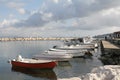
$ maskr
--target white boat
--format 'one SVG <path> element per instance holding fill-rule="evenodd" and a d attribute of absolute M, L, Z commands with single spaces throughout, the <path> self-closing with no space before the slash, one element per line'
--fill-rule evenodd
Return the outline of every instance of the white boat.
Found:
<path fill-rule="evenodd" d="M 70 48 L 77 49 L 94 49 L 94 48 L 99 46 L 97 44 L 92 42 L 93 40 L 93 38 L 88 36 L 83 38 L 72 39 L 68 41 L 64 41 L 64 44 L 67 46 L 63 46 L 63 48 L 67 49 L 65 48 L 69 48 L 72 49 Z M 62 48 L 62 47 L 61 46 L 61 48 Z"/>
<path fill-rule="evenodd" d="M 85 52 L 87 52 L 87 50 L 85 49 L 77 50 L 79 49 L 60 49 L 52 48 L 48 51 L 46 51 L 50 54 L 56 53 L 55 54 L 59 53 L 63 54 L 61 53 L 70 54 L 74 57 L 84 56 Z"/>
<path fill-rule="evenodd" d="M 59 49 L 68 50 L 80 50 L 84 49 L 82 50 L 87 49 L 94 49 L 95 48 L 94 45 L 90 44 L 82 44 L 78 45 L 74 45 L 66 46 L 68 45 L 57 47 L 57 46 L 53 48 Z"/>
<path fill-rule="evenodd" d="M 73 57 L 71 54 L 67 54 L 64 52 L 46 52 L 38 55 L 34 55 L 34 58 L 38 59 L 42 59 L 40 58 L 44 59 L 48 59 L 60 61 L 67 61 Z"/>
<path fill-rule="evenodd" d="M 50 50 L 46 52 L 53 53 L 65 53 L 67 54 L 72 53 L 70 54 L 75 53 L 86 52 L 88 50 L 86 49 L 64 49 L 54 48 L 50 48 L 52 49 L 48 49 Z"/>

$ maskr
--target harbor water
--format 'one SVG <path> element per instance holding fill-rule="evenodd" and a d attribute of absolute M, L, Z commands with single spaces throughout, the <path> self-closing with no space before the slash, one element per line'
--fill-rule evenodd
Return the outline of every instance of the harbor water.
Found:
<path fill-rule="evenodd" d="M 24 57 L 29 58 L 33 58 L 34 55 L 37 55 L 42 53 L 50 48 L 51 48 L 56 45 L 60 45 L 59 46 L 63 45 L 63 42 L 59 41 L 11 41 L 9 42 L 0 42 L 0 80 L 55 80 L 65 78 L 77 77 L 85 74 L 90 72 L 95 67 L 103 65 L 99 59 L 98 61 L 98 58 L 101 53 L 100 49 L 96 49 L 93 51 L 93 55 L 95 55 L 91 58 L 86 59 L 82 58 L 73 58 L 69 60 L 71 61 L 65 62 L 59 62 L 57 66 L 52 70 L 45 70 L 33 71 L 22 69 L 20 69 L 12 68 L 11 64 L 7 62 L 11 59 L 16 58 L 16 56 L 20 54 L 21 55 Z"/>

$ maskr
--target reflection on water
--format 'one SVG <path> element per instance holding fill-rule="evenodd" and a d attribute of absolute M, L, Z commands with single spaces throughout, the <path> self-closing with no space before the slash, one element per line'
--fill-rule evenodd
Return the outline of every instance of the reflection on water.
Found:
<path fill-rule="evenodd" d="M 13 67 L 10 69 L 14 72 L 18 72 L 23 73 L 30 76 L 35 77 L 42 78 L 46 78 L 50 80 L 57 80 L 57 77 L 54 71 L 50 69 L 45 70 L 47 69 L 38 69 L 40 70 L 36 69 L 38 70 L 28 69 L 17 67 Z"/>
<path fill-rule="evenodd" d="M 60 61 L 59 63 L 58 61 L 58 66 L 65 67 L 72 67 L 72 66 L 69 61 Z"/>

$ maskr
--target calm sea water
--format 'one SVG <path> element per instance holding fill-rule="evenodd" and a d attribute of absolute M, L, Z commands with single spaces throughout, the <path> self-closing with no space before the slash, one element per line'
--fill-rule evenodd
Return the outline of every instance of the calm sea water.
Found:
<path fill-rule="evenodd" d="M 18 69 L 12 68 L 11 64 L 8 63 L 8 60 L 15 58 L 18 54 L 20 54 L 24 57 L 32 58 L 35 55 L 43 53 L 44 51 L 49 49 L 56 45 L 62 45 L 62 42 L 58 41 L 14 41 L 12 42 L 0 42 L 0 80 L 56 80 L 60 78 L 79 77 L 77 76 L 83 75 L 91 71 L 94 67 L 100 66 L 103 64 L 97 58 L 101 52 L 100 51 L 99 49 L 94 51 L 94 57 L 91 59 L 75 58 L 72 59 L 68 62 L 59 62 L 57 67 L 56 67 L 52 70 L 45 70 L 33 71 L 21 69 Z"/>

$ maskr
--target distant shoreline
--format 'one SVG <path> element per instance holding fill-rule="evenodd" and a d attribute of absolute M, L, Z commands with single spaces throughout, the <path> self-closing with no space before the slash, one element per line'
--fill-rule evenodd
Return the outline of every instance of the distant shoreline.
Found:
<path fill-rule="evenodd" d="M 38 37 L 32 38 L 26 38 L 28 37 L 24 38 L 20 37 L 22 38 L 0 38 L 0 41 L 34 41 L 47 40 L 66 40 L 75 39 L 73 38 L 61 38 L 63 37 L 57 38 L 36 38 Z"/>

